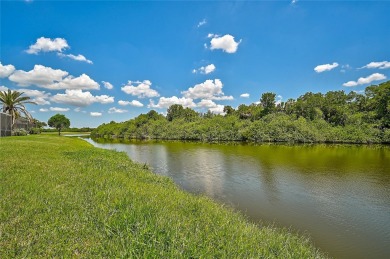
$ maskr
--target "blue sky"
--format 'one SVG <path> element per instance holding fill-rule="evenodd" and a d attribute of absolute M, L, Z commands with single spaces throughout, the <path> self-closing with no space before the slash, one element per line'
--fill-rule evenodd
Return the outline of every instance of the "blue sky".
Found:
<path fill-rule="evenodd" d="M 70 118 L 72 127 L 95 127 L 105 122 L 127 120 L 153 109 L 164 114 L 168 106 L 177 103 L 205 113 L 208 109 L 216 113 L 221 112 L 224 105 L 236 106 L 258 102 L 262 92 L 275 92 L 279 101 L 298 97 L 307 92 L 326 92 L 331 90 L 360 91 L 369 85 L 376 84 L 389 80 L 390 72 L 390 1 L 238 1 L 234 2 L 210 1 L 1 1 L 0 90 L 10 89 L 23 91 L 40 104 L 28 107 L 34 117 L 45 122 L 54 114 L 61 113 Z"/>

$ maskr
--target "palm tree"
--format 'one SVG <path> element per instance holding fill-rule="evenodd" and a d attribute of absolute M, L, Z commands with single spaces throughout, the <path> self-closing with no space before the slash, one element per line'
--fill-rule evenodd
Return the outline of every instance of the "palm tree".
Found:
<path fill-rule="evenodd" d="M 0 101 L 3 105 L 3 106 L 0 110 L 11 115 L 12 121 L 12 129 L 13 127 L 16 119 L 20 117 L 22 113 L 31 121 L 32 117 L 30 113 L 26 110 L 25 104 L 37 104 L 34 102 L 30 101 L 30 97 L 25 96 L 21 96 L 25 93 L 16 91 L 11 91 L 9 88 L 8 91 L 0 91 Z"/>

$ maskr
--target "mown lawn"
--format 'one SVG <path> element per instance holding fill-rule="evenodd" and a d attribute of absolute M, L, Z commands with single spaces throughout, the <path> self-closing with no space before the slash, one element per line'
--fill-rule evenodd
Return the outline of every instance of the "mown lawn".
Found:
<path fill-rule="evenodd" d="M 241 215 L 204 197 L 194 196 L 179 189 L 170 179 L 156 175 L 129 160 L 126 154 L 113 151 L 94 148 L 86 142 L 80 139 L 47 135 L 0 138 L 0 258 L 29 257 L 98 257 L 185 258 L 321 258 L 325 256 L 310 244 L 307 238 L 293 235 L 284 230 L 268 227 L 259 227 L 250 223 Z"/>

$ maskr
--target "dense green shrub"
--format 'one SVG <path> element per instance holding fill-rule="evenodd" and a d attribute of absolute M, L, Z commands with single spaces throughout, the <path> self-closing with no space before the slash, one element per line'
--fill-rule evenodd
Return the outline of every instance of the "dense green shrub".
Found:
<path fill-rule="evenodd" d="M 29 133 L 24 129 L 15 129 L 13 130 L 12 131 L 12 135 L 15 136 L 25 136 Z"/>
<path fill-rule="evenodd" d="M 226 115 L 216 115 L 209 112 L 205 114 L 200 114 L 188 108 L 184 108 L 180 105 L 172 105 L 168 110 L 168 116 L 164 117 L 153 110 L 128 121 L 119 123 L 111 122 L 100 126 L 92 132 L 92 136 L 99 137 L 111 137 L 145 139 L 194 140 L 211 142 L 216 141 L 282 142 L 309 143 L 319 142 L 342 143 L 390 143 L 390 138 L 388 118 L 390 113 L 386 108 L 390 98 L 390 81 L 376 86 L 366 87 L 366 96 L 353 92 L 346 94 L 342 91 L 331 91 L 325 94 L 317 93 L 307 93 L 295 100 L 290 99 L 285 103 L 276 104 L 274 94 L 266 93 L 261 96 L 261 104 L 239 105 L 236 110 L 230 106 L 225 106 Z"/>

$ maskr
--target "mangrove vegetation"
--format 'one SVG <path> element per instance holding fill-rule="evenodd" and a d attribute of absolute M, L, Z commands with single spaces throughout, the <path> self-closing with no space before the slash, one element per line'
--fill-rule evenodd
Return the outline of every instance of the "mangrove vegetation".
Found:
<path fill-rule="evenodd" d="M 258 103 L 254 103 L 249 105 L 241 104 L 236 109 L 230 106 L 224 106 L 224 115 L 219 115 L 209 112 L 202 114 L 178 104 L 174 104 L 168 108 L 166 117 L 153 110 L 124 122 L 112 122 L 101 125 L 91 133 L 95 137 L 137 139 L 160 139 L 210 141 L 290 142 L 303 143 L 321 142 L 342 143 L 390 143 L 390 80 L 381 84 L 366 87 L 364 94 L 352 91 L 348 94 L 343 91 L 330 91 L 324 94 L 308 92 L 296 99 L 290 99 L 285 102 L 276 102 L 276 93 L 263 93 Z"/>

